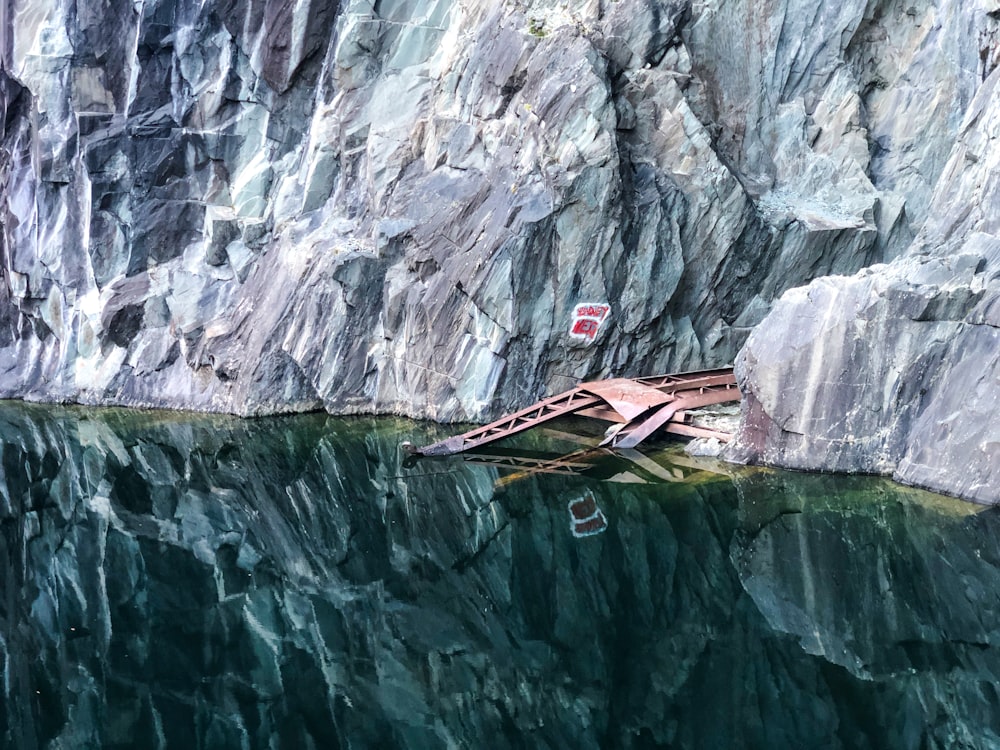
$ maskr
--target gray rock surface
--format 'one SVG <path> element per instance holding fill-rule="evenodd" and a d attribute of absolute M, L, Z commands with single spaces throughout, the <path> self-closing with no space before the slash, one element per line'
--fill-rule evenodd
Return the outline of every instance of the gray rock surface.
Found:
<path fill-rule="evenodd" d="M 148 0 L 4 0 L 0 6 L 0 226 L 0 397 L 257 413 L 313 410 L 407 414 L 445 421 L 487 418 L 589 378 L 689 369 L 728 363 L 783 291 L 835 274 L 789 295 L 750 342 L 741 365 L 750 408 L 738 447 L 742 458 L 813 468 L 876 471 L 987 501 L 998 500 L 989 468 L 996 453 L 995 305 L 997 66 L 1000 61 L 1000 7 L 995 0 L 849 0 L 841 4 L 780 0 L 763 7 L 749 0 L 476 3 L 459 0 L 271 0 Z M 612 313 L 591 339 L 570 336 L 571 312 L 582 302 L 608 303 Z"/>
<path fill-rule="evenodd" d="M 946 164 L 920 232 L 907 252 L 889 264 L 868 268 L 851 277 L 829 277 L 787 293 L 750 338 L 737 366 L 746 396 L 744 419 L 732 454 L 738 458 L 809 469 L 887 473 L 901 481 L 945 491 L 985 503 L 1000 503 L 1000 312 L 1000 189 L 996 181 L 1000 119 L 997 94 L 1000 72 L 994 71 L 980 88 L 965 117 L 958 140 Z"/>
<path fill-rule="evenodd" d="M 0 289 L 0 396 L 252 413 L 325 409 L 336 412 L 391 412 L 449 420 L 484 418 L 588 378 L 686 369 L 727 363 L 781 292 L 827 273 L 848 273 L 901 252 L 915 232 L 973 94 L 996 56 L 985 40 L 997 24 L 981 3 L 852 1 L 836 6 L 785 0 L 764 11 L 748 0 L 475 3 L 458 0 L 334 1 L 150 0 L 145 3 L 3 0 L 0 96 L 5 114 L 0 150 L 3 282 Z M 609 303 L 613 311 L 592 342 L 569 336 L 571 311 L 580 302 Z"/>

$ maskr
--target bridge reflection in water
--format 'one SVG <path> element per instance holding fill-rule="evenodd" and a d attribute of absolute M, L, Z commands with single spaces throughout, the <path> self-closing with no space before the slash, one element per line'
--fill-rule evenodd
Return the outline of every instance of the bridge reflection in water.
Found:
<path fill-rule="evenodd" d="M 611 450 L 599 447 L 586 447 L 564 454 L 539 452 L 514 448 L 494 448 L 488 452 L 478 451 L 465 454 L 465 461 L 473 464 L 497 467 L 503 474 L 496 483 L 501 486 L 537 474 L 550 474 L 585 477 L 598 481 L 639 484 L 660 484 L 664 482 L 681 482 L 696 478 L 706 479 L 702 474 L 729 476 L 733 472 L 718 460 L 687 456 L 680 452 L 674 452 L 665 457 L 663 451 L 655 451 L 658 461 L 637 449 Z"/>
<path fill-rule="evenodd" d="M 394 420 L 341 420 L 318 416 L 258 420 L 34 407 L 0 404 L 0 666 L 0 731 L 4 747 L 600 747 L 794 748 L 813 747 L 902 747 L 997 746 L 1000 673 L 1000 519 L 995 512 L 873 479 L 684 465 L 684 456 L 660 445 L 633 456 L 585 458 L 581 474 L 475 464 L 460 457 L 402 466 L 398 442 L 413 433 L 433 443 L 441 429 Z M 560 453 L 566 445 L 536 431 L 519 446 L 538 454 Z"/>

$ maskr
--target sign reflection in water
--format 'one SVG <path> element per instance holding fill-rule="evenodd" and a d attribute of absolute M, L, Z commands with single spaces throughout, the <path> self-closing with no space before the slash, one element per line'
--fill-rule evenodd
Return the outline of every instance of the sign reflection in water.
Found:
<path fill-rule="evenodd" d="M 579 538 L 595 535 L 604 532 L 607 528 L 607 520 L 603 513 L 594 500 L 592 493 L 588 492 L 584 496 L 571 500 L 568 505 L 568 509 L 570 516 L 570 529 L 572 534 Z"/>
<path fill-rule="evenodd" d="M 536 469 L 480 465 L 458 458 L 401 465 L 398 444 L 405 438 L 434 439 L 431 428 L 392 420 L 336 420 L 318 416 L 246 421 L 218 417 L 46 408 L 0 405 L 2 556 L 0 733 L 5 747 L 624 747 L 771 748 L 988 746 L 997 745 L 1000 619 L 999 518 L 989 511 L 871 479 L 795 475 L 694 463 L 671 450 L 573 459 L 579 471 L 537 470 L 539 456 L 558 447 L 539 435 L 519 447 L 532 452 Z M 603 533 L 579 540 L 567 523 L 567 504 L 589 497 L 607 523 Z"/>

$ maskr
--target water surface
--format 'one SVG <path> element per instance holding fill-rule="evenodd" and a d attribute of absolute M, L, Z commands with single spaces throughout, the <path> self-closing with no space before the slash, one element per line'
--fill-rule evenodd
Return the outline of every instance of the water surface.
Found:
<path fill-rule="evenodd" d="M 397 420 L 346 420 L 315 416 L 244 421 L 231 418 L 0 404 L 0 576 L 1 735 L 7 748 L 165 747 L 189 748 L 648 748 L 980 748 L 1000 745 L 1000 562 L 997 512 L 875 479 L 791 474 L 692 461 L 670 444 L 613 457 L 581 452 L 557 463 L 543 460 L 581 447 L 554 432 L 526 437 L 480 464 L 459 458 L 403 464 L 399 442 L 440 439 L 444 430 Z"/>

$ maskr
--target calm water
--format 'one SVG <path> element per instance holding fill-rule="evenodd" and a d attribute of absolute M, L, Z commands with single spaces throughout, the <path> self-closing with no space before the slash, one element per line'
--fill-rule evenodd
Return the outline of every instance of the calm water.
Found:
<path fill-rule="evenodd" d="M 670 445 L 617 458 L 582 454 L 544 471 L 476 464 L 459 458 L 402 465 L 398 444 L 440 438 L 444 431 L 396 420 L 339 420 L 316 416 L 246 422 L 226 418 L 59 409 L 0 404 L 2 592 L 0 636 L 3 676 L 0 728 L 3 748 L 343 748 L 980 748 L 1000 746 L 1000 517 L 996 512 L 873 479 L 799 475 L 695 463 Z M 521 439 L 521 460 L 568 452 L 580 447 L 550 434 Z"/>

